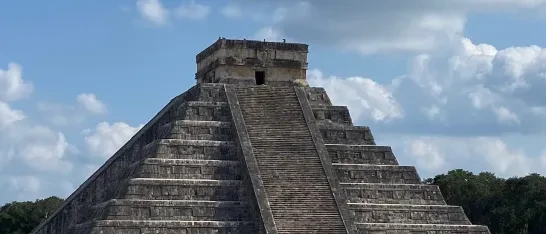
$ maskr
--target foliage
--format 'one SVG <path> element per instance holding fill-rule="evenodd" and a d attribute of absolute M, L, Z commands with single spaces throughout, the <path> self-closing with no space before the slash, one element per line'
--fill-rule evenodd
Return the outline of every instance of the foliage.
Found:
<path fill-rule="evenodd" d="M 430 179 L 426 179 L 424 183 L 438 185 L 448 204 L 462 206 L 465 212 L 473 224 L 487 225 L 493 234 L 542 234 L 546 233 L 546 178 L 537 174 L 533 174 L 523 177 L 516 177 L 505 179 L 496 177 L 493 173 L 483 172 L 476 175 L 468 171 L 459 169 L 450 171 L 446 174 L 442 174 Z"/>
<path fill-rule="evenodd" d="M 49 215 L 50 215 L 60 206 L 63 201 L 64 200 L 55 196 L 44 199 L 40 199 L 33 202 L 28 201 L 24 202 L 14 202 L 8 203 L 0 207 L 0 233 L 5 234 L 26 234 L 33 230 L 38 225 Z"/>

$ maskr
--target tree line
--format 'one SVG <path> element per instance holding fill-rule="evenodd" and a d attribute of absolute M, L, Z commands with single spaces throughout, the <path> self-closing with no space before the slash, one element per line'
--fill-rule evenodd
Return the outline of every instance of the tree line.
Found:
<path fill-rule="evenodd" d="M 462 206 L 466 214 L 473 224 L 487 225 L 492 234 L 546 234 L 546 178 L 538 174 L 533 174 L 523 177 L 515 177 L 506 179 L 497 177 L 493 173 L 485 172 L 474 174 L 468 171 L 457 169 L 424 180 L 424 183 L 439 186 L 442 193 L 448 204 Z M 39 199 L 35 201 L 15 202 L 8 203 L 0 207 L 0 234 L 27 234 L 60 206 L 64 199 L 57 197 L 50 197 L 45 199 Z"/>

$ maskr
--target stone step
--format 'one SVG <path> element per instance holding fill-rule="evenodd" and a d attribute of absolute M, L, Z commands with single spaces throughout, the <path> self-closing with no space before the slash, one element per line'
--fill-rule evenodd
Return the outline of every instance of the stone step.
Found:
<path fill-rule="evenodd" d="M 213 121 L 204 121 L 182 120 L 178 120 L 166 124 L 160 127 L 157 134 L 156 139 L 173 139 L 196 140 L 203 140 L 226 141 L 233 140 L 234 136 L 233 132 L 234 130 L 233 126 L 231 122 Z"/>
<path fill-rule="evenodd" d="M 227 98 L 225 93 L 225 89 L 223 84 L 207 83 L 202 83 L 204 84 L 199 84 L 197 89 L 190 89 L 190 93 L 189 96 L 191 97 L 191 101 L 196 101 L 219 102 L 226 102 Z"/>
<path fill-rule="evenodd" d="M 240 180 L 242 171 L 241 164 L 239 161 L 229 160 L 205 160 L 183 159 L 147 158 L 141 163 L 136 175 L 142 178 L 148 178 L 183 179 L 198 179 L 221 180 Z"/>
<path fill-rule="evenodd" d="M 363 126 L 350 126 L 328 125 L 319 125 L 320 131 L 325 144 L 335 144 L 358 145 L 375 145 L 375 142 L 373 136 L 369 127 Z"/>
<path fill-rule="evenodd" d="M 344 183 L 371 183 L 394 184 L 420 184 L 421 181 L 417 172 L 414 166 L 384 165 L 360 164 L 347 164 L 333 163 L 333 168 L 334 168 L 339 182 Z"/>
<path fill-rule="evenodd" d="M 255 225 L 253 222 L 237 221 L 189 221 L 167 220 L 104 220 L 100 221 L 96 221 L 75 225 L 72 229 L 71 233 L 76 234 L 144 234 L 152 233 L 169 234 L 180 234 L 184 233 L 191 234 L 195 233 L 204 234 L 222 234 L 245 233 L 256 233 Z"/>
<path fill-rule="evenodd" d="M 462 208 L 458 206 L 440 205 L 416 205 L 394 204 L 379 204 L 357 203 L 348 203 L 349 207 L 355 214 L 355 222 L 364 223 L 393 223 L 416 224 L 446 224 L 471 225 Z"/>
<path fill-rule="evenodd" d="M 188 101 L 180 105 L 179 105 L 173 113 L 173 120 L 183 120 L 206 121 L 222 121 L 227 122 L 231 121 L 231 115 L 229 110 L 229 106 L 227 102 L 215 102 L 193 101 Z"/>
<path fill-rule="evenodd" d="M 333 164 L 334 163 L 359 164 L 366 164 L 389 165 L 398 165 L 398 162 L 390 146 L 364 145 L 355 145 L 333 144 L 325 144 Z"/>
<path fill-rule="evenodd" d="M 147 157 L 151 157 L 173 159 L 187 159 L 210 160 L 237 160 L 237 146 L 235 141 L 222 141 L 200 140 L 163 139 L 153 142 L 143 147 L 142 150 L 143 158 Z"/>
<path fill-rule="evenodd" d="M 129 180 L 127 189 L 121 198 L 128 199 L 153 200 L 195 200 L 218 201 L 241 201 L 246 194 L 244 190 L 243 182 L 239 180 L 210 180 L 188 179 L 164 179 L 142 178 L 138 178 Z"/>
<path fill-rule="evenodd" d="M 472 225 L 457 225 L 435 224 L 395 224 L 385 223 L 381 224 L 375 223 L 356 223 L 360 232 L 374 234 L 384 234 L 388 233 L 399 234 L 414 234 L 418 233 L 429 234 L 435 233 L 433 234 L 490 234 L 488 229 L 486 226 Z"/>
<path fill-rule="evenodd" d="M 316 120 L 319 125 L 323 124 L 326 125 L 338 125 L 353 126 L 353 123 L 347 107 L 345 106 L 340 106 L 322 105 L 320 106 L 312 106 L 313 114 Z"/>
<path fill-rule="evenodd" d="M 258 88 L 237 89 L 237 96 L 247 131 L 258 166 L 260 175 L 278 233 L 347 233 L 342 219 L 313 140 L 309 131 L 305 117 L 293 87 L 276 88 L 261 87 Z"/>
<path fill-rule="evenodd" d="M 100 204 L 93 207 L 91 213 L 95 220 L 169 220 L 192 221 L 250 221 L 249 213 L 249 207 L 246 202 L 232 201 L 201 201 L 179 200 L 144 200 L 114 199 Z"/>
<path fill-rule="evenodd" d="M 348 203 L 365 203 L 388 204 L 400 204 L 423 205 L 446 205 L 442 195 L 438 186 L 433 185 L 415 184 L 388 184 L 366 183 L 340 183 L 342 189 L 345 191 Z"/>
<path fill-rule="evenodd" d="M 309 87 L 304 89 L 306 93 L 307 98 L 311 106 L 325 106 L 332 105 L 331 101 L 330 101 L 329 97 L 324 88 L 320 87 Z"/>

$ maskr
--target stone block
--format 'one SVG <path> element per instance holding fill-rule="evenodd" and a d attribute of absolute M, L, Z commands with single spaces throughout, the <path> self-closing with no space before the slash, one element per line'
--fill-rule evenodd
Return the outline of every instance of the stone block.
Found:
<path fill-rule="evenodd" d="M 371 183 L 394 184 L 420 184 L 421 181 L 414 166 L 385 165 L 354 164 L 336 164 L 333 165 L 339 180 L 342 183 Z"/>
<path fill-rule="evenodd" d="M 157 138 L 162 139 L 173 139 L 196 140 L 209 140 L 220 141 L 233 140 L 234 135 L 233 134 L 234 129 L 230 122 L 210 121 L 200 121 L 182 120 L 178 120 L 166 124 L 158 128 L 158 133 Z"/>
<path fill-rule="evenodd" d="M 72 228 L 71 234 L 160 234 L 222 234 L 245 233 L 254 233 L 255 226 L 252 222 L 230 221 L 178 221 L 172 220 L 168 221 L 152 220 L 106 220 L 102 221 L 95 221 L 81 224 Z"/>
<path fill-rule="evenodd" d="M 416 224 L 441 224 L 464 225 L 469 225 L 471 224 L 461 207 L 457 206 L 437 205 L 411 205 L 389 204 L 349 203 L 349 207 L 353 212 L 355 216 L 355 222 L 364 223 L 393 223 Z"/>
<path fill-rule="evenodd" d="M 175 116 L 174 120 L 183 120 L 206 121 L 231 121 L 231 117 L 229 109 L 227 102 L 212 102 L 192 101 L 188 101 L 178 106 L 174 114 Z"/>
<path fill-rule="evenodd" d="M 320 130 L 325 144 L 335 144 L 358 145 L 375 145 L 375 142 L 373 136 L 369 127 L 361 126 L 347 126 L 325 125 L 319 125 Z"/>
<path fill-rule="evenodd" d="M 398 165 L 395 155 L 394 155 L 390 146 L 381 146 L 359 145 L 339 145 L 329 144 L 331 145 L 326 145 L 329 155 L 332 160 L 332 163 L 355 164 L 366 164 L 389 165 Z"/>
<path fill-rule="evenodd" d="M 352 120 L 350 116 L 348 108 L 345 106 L 327 106 L 324 105 L 320 106 L 312 106 L 313 114 L 316 120 L 318 125 L 331 125 L 333 124 L 351 126 L 353 125 Z"/>
<path fill-rule="evenodd" d="M 387 204 L 401 204 L 424 205 L 446 205 L 438 186 L 419 184 L 382 184 L 360 183 L 342 183 L 341 185 L 347 196 L 349 203 L 364 203 Z"/>
<path fill-rule="evenodd" d="M 457 225 L 435 224 L 396 224 L 374 223 L 356 223 L 361 233 L 378 234 L 489 234 L 489 230 L 486 226 L 470 225 Z"/>
<path fill-rule="evenodd" d="M 243 181 L 231 180 L 205 180 L 183 179 L 159 179 L 137 178 L 129 181 L 129 184 L 124 194 L 120 198 L 129 199 L 154 200 L 193 200 L 216 201 L 242 201 L 246 193 L 241 186 Z"/>
<path fill-rule="evenodd" d="M 187 159 L 210 160 L 237 160 L 237 146 L 234 141 L 219 141 L 197 140 L 162 139 L 164 140 L 158 140 L 144 147 L 142 151 L 146 156 L 143 157 L 151 157 L 175 159 Z"/>
<path fill-rule="evenodd" d="M 241 164 L 239 161 L 217 160 L 206 160 L 184 159 L 173 159 L 149 158 L 143 161 L 135 175 L 139 178 L 175 179 L 197 179 L 220 180 L 241 180 Z"/>
<path fill-rule="evenodd" d="M 92 207 L 92 215 L 95 220 L 173 220 L 196 221 L 250 221 L 247 202 L 229 201 L 201 201 L 179 200 L 119 200 L 115 199 Z"/>
<path fill-rule="evenodd" d="M 331 106 L 332 104 L 327 93 L 326 92 L 324 88 L 320 87 L 310 87 L 303 89 L 306 91 L 308 102 L 309 100 L 310 105 L 314 107 L 317 106 Z"/>

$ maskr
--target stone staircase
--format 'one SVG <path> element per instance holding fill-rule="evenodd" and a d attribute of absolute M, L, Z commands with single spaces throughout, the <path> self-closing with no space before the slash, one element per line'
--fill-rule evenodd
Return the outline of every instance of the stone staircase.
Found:
<path fill-rule="evenodd" d="M 275 87 L 259 86 L 261 87 L 235 88 L 236 94 L 242 113 L 254 155 L 258 165 L 260 177 L 263 183 L 276 228 L 278 233 L 348 233 L 345 226 L 319 156 L 297 96 L 293 87 Z"/>
<path fill-rule="evenodd" d="M 353 220 L 361 233 L 386 234 L 489 234 L 488 227 L 471 224 L 461 207 L 447 205 L 438 187 L 422 184 L 416 169 L 410 166 L 400 166 L 390 147 L 386 146 L 377 146 L 369 128 L 360 126 L 354 126 L 346 107 L 332 105 L 324 89 L 320 88 L 306 88 L 307 98 L 313 110 L 313 115 L 319 127 L 334 168 L 337 179 L 345 193 L 348 206 L 353 216 Z"/>

